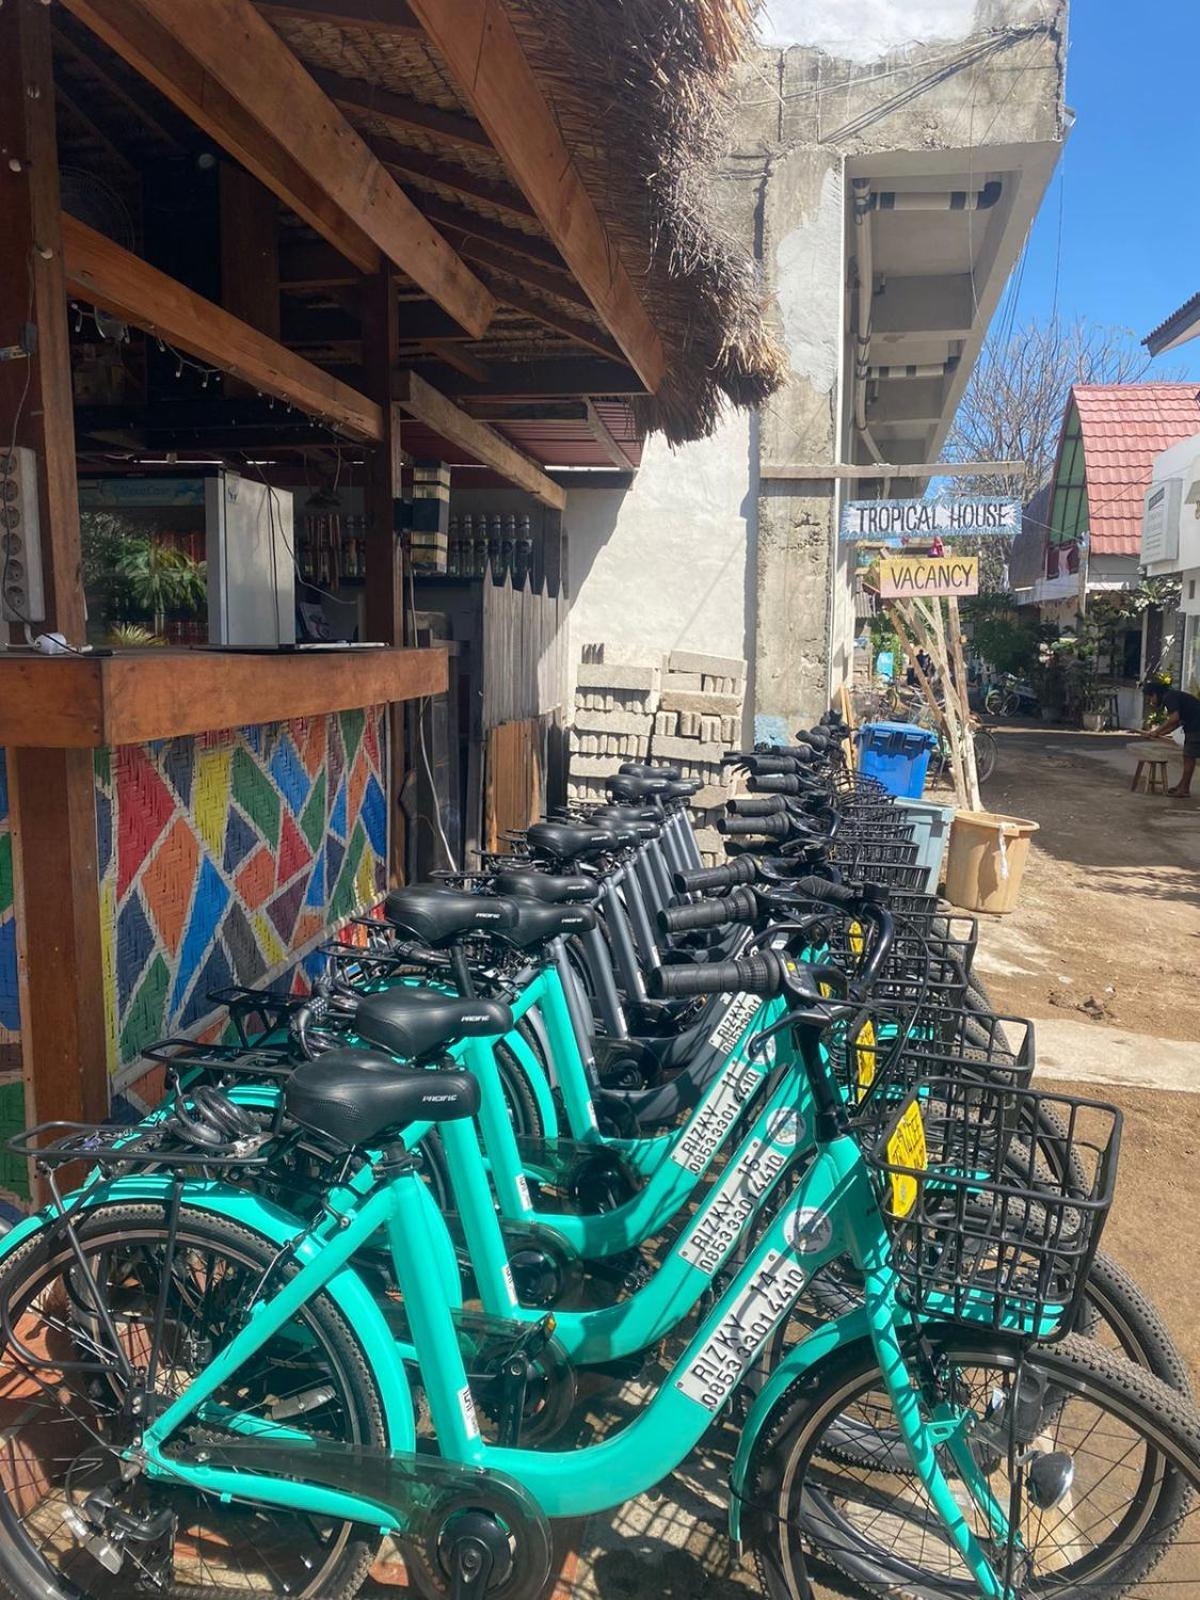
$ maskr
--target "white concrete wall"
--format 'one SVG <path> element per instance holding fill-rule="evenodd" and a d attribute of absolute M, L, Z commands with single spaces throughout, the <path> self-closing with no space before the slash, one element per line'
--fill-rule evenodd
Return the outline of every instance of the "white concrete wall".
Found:
<path fill-rule="evenodd" d="M 1052 14 L 1052 0 L 767 0 L 759 20 L 759 34 L 764 44 L 779 46 L 801 45 L 818 48 L 849 61 L 868 62 L 916 43 L 955 42 L 977 32 L 998 27 L 1028 25 Z"/>
<path fill-rule="evenodd" d="M 565 513 L 571 597 L 570 630 L 570 691 L 573 700 L 575 667 L 584 644 L 604 643 L 610 659 L 642 659 L 678 648 L 753 659 L 751 639 L 753 576 L 751 572 L 757 471 L 751 464 L 751 417 L 734 412 L 710 438 L 673 451 L 656 435 L 647 441 L 642 465 L 630 489 L 571 489 Z"/>

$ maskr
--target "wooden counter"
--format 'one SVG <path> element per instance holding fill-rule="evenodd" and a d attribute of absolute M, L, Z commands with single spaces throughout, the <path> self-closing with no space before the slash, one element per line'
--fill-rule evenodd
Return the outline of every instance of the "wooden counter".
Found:
<path fill-rule="evenodd" d="M 445 692 L 448 679 L 446 650 L 393 648 L 263 654 L 151 648 L 104 657 L 0 655 L 0 746 L 15 748 L 90 748 L 121 745 L 331 712 L 378 703 L 392 703 Z"/>

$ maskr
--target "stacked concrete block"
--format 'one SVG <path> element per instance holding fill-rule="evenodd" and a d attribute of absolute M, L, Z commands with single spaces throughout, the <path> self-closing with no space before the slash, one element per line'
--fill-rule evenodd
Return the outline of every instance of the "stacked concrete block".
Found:
<path fill-rule="evenodd" d="M 598 803 L 606 800 L 605 781 L 623 762 L 647 760 L 660 694 L 661 671 L 659 665 L 605 662 L 602 649 L 586 646 L 578 671 L 573 722 L 569 740 L 571 756 L 567 799 L 583 804 Z"/>
<path fill-rule="evenodd" d="M 735 789 L 735 779 L 730 769 L 721 764 L 722 756 L 740 745 L 746 666 L 744 660 L 676 650 L 668 656 L 662 678 L 660 699 L 650 744 L 651 760 L 676 765 L 685 777 L 699 779 L 703 786 L 693 801 L 692 812 L 701 853 L 707 866 L 725 859 L 723 837 L 716 832 L 715 823 Z"/>

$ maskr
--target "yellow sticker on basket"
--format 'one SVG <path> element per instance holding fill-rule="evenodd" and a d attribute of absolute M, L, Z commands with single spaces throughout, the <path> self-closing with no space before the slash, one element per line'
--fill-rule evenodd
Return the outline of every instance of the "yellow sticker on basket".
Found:
<path fill-rule="evenodd" d="M 861 956 L 865 947 L 865 937 L 863 927 L 857 920 L 849 924 L 848 933 L 848 944 L 850 952 L 856 958 Z"/>
<path fill-rule="evenodd" d="M 905 1110 L 887 1144 L 887 1157 L 890 1164 L 919 1171 L 926 1168 L 928 1159 L 924 1125 L 919 1103 L 914 1099 Z M 905 1173 L 891 1173 L 892 1214 L 902 1217 L 907 1216 L 915 1205 L 918 1195 L 918 1179 Z"/>
<path fill-rule="evenodd" d="M 875 1080 L 877 1067 L 876 1036 L 872 1021 L 868 1020 L 863 1023 L 855 1039 L 853 1046 L 856 1062 L 856 1077 L 859 1102 L 863 1099 Z"/>

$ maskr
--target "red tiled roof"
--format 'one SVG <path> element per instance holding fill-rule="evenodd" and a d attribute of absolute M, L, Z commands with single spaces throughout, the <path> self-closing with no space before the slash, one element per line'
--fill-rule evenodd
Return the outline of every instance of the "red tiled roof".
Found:
<path fill-rule="evenodd" d="M 1138 555 L 1140 547 L 1144 493 L 1152 481 L 1153 460 L 1163 450 L 1200 432 L 1200 385 L 1193 382 L 1113 385 L 1074 385 L 1071 394 L 1079 413 L 1083 441 L 1088 499 L 1090 547 L 1094 554 Z"/>

